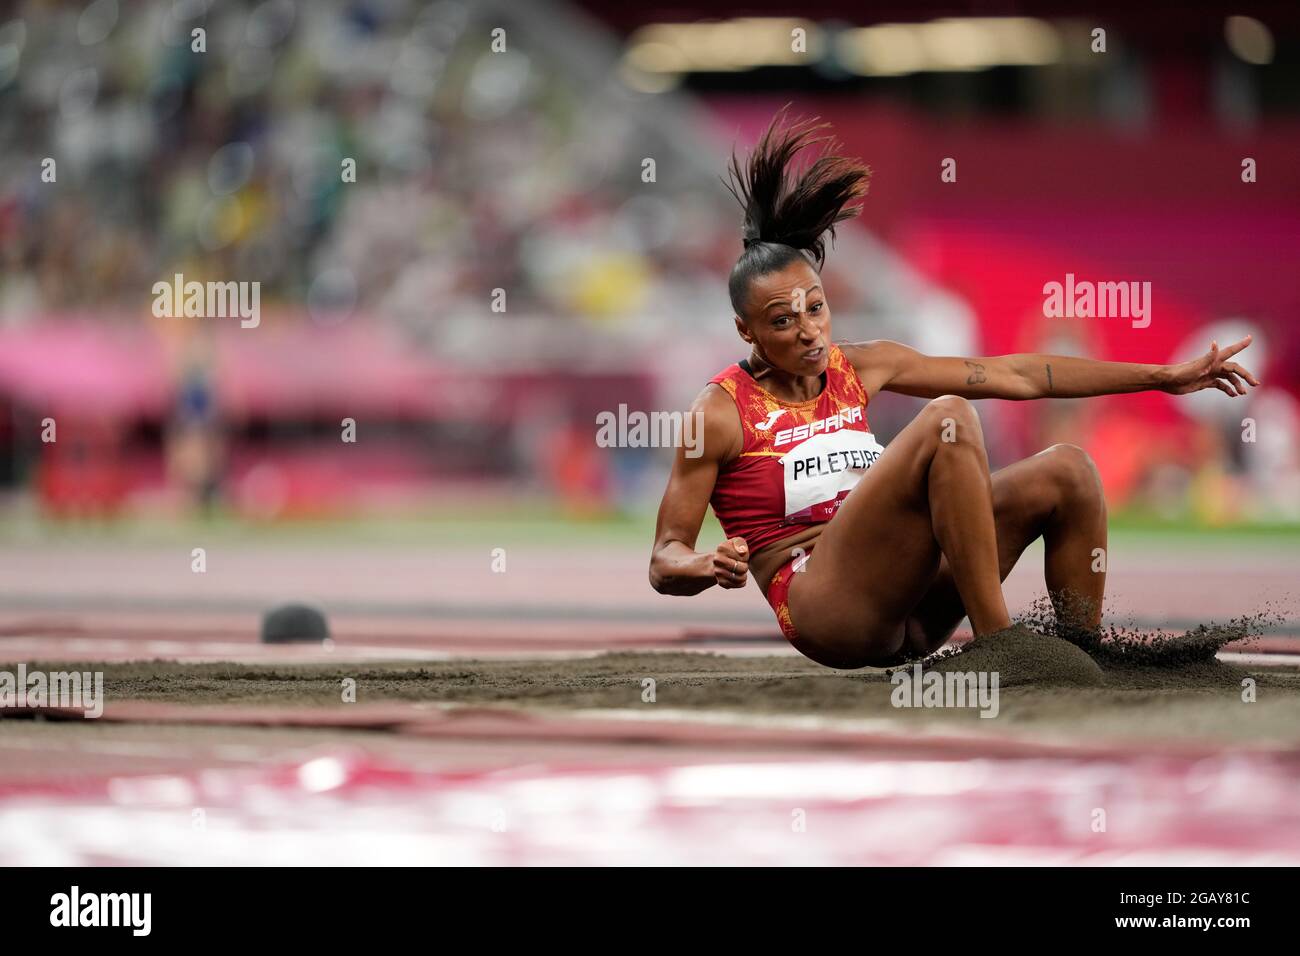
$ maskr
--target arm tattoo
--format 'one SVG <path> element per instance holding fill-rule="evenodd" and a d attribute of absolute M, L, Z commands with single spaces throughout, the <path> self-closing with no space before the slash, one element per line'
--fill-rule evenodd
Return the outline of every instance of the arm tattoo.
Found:
<path fill-rule="evenodd" d="M 963 362 L 972 369 L 972 374 L 966 379 L 966 385 L 983 384 L 986 380 L 984 373 L 984 365 L 968 361 Z"/>
<path fill-rule="evenodd" d="M 1046 368 L 1047 378 L 1049 388 L 1049 392 L 1053 391 L 1052 375 L 1051 373 L 1050 364 L 1046 364 Z"/>

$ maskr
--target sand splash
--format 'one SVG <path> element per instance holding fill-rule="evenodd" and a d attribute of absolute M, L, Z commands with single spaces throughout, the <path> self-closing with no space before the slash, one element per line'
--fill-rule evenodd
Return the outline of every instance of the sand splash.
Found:
<path fill-rule="evenodd" d="M 1140 627 L 1131 620 L 1106 622 L 1099 629 L 1089 630 L 1070 625 L 1086 607 L 1084 599 L 1057 595 L 1056 605 L 1048 595 L 1042 595 L 1005 631 L 982 636 L 961 647 L 948 647 L 923 660 L 922 667 L 944 673 L 950 671 L 998 671 L 1002 685 L 1033 684 L 1082 687 L 1093 686 L 1197 687 L 1234 681 L 1239 669 L 1216 660 L 1216 653 L 1229 643 L 1250 641 L 1289 618 L 1280 605 L 1267 604 L 1260 610 L 1219 623 L 1209 622 L 1181 634 L 1158 628 Z M 1058 605 L 1066 619 L 1057 616 Z"/>
<path fill-rule="evenodd" d="M 1226 622 L 1202 624 L 1180 635 L 1158 628 L 1139 628 L 1130 617 L 1126 622 L 1107 622 L 1095 631 L 1074 627 L 1059 617 L 1050 598 L 1044 595 L 1036 599 L 1029 610 L 1019 618 L 1027 626 L 1046 635 L 1063 639 L 1085 651 L 1102 665 L 1131 665 L 1171 668 L 1211 661 L 1224 646 L 1237 641 L 1250 642 L 1272 627 L 1285 623 L 1288 618 L 1280 606 L 1268 602 L 1257 612 L 1234 617 Z M 1056 599 L 1067 618 L 1076 618 L 1085 605 L 1084 599 L 1058 595 Z"/>

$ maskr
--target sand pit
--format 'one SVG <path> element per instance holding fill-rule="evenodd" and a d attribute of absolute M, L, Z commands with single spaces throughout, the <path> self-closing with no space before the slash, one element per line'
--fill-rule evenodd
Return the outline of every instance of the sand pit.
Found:
<path fill-rule="evenodd" d="M 942 651 L 921 665 L 939 672 L 999 674 L 997 720 L 982 720 L 970 706 L 897 706 L 891 699 L 891 670 L 836 670 L 820 666 L 787 650 L 766 657 L 682 651 L 626 651 L 590 656 L 373 662 L 344 659 L 322 663 L 185 663 L 176 661 L 27 663 L 28 669 L 103 671 L 107 716 L 118 702 L 153 701 L 184 705 L 351 707 L 343 688 L 354 685 L 356 704 L 418 703 L 430 706 L 487 704 L 525 709 L 626 711 L 649 717 L 664 710 L 803 719 L 887 720 L 907 727 L 972 722 L 983 730 L 1043 732 L 1070 739 L 1186 738 L 1300 744 L 1300 666 L 1255 660 L 1248 666 L 1215 657 L 1223 645 L 1260 633 L 1284 617 L 1273 610 L 1175 635 L 1111 624 L 1095 634 L 1070 633 L 1057 626 L 1051 604 L 1045 596 L 1017 620 L 1022 626 Z M 15 714 L 9 711 L 4 722 L 13 731 Z"/>
<path fill-rule="evenodd" d="M 367 664 L 191 664 L 161 661 L 109 664 L 62 662 L 45 667 L 104 671 L 107 716 L 119 701 L 162 701 L 185 705 L 352 706 L 341 699 L 344 680 L 355 681 L 357 703 L 418 702 L 430 705 L 487 704 L 550 710 L 624 710 L 649 717 L 666 710 L 825 719 L 881 719 L 919 728 L 965 722 L 982 730 L 1041 732 L 1076 740 L 1174 738 L 1262 743 L 1300 743 L 1300 668 L 1286 665 L 1246 667 L 1208 657 L 1161 666 L 1113 655 L 1099 658 L 1103 684 L 1096 683 L 1093 663 L 1076 648 L 1056 638 L 1016 636 L 998 647 L 979 642 L 935 665 L 963 670 L 1002 667 L 998 720 L 981 720 L 971 708 L 941 707 L 901 709 L 891 704 L 890 675 L 883 670 L 836 671 L 794 655 L 750 656 L 679 652 L 619 652 L 590 657 Z M 1243 689 L 1249 680 L 1256 700 L 1247 701 Z M 647 700 L 646 681 L 653 680 L 653 701 Z M 78 724 L 93 734 L 95 721 Z M 16 731 L 12 712 L 3 722 Z"/>

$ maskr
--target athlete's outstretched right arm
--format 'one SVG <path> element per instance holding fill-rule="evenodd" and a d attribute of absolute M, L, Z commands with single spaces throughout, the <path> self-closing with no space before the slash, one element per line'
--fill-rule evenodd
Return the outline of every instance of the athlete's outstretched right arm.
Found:
<path fill-rule="evenodd" d="M 659 593 L 675 595 L 695 595 L 715 584 L 728 588 L 743 587 L 747 581 L 748 551 L 742 538 L 725 541 L 713 552 L 697 553 L 695 546 L 720 468 L 739 454 L 743 440 L 738 414 L 730 396 L 717 385 L 709 385 L 696 399 L 689 413 L 694 421 L 704 421 L 695 458 L 688 456 L 686 447 L 678 447 L 669 481 L 658 514 L 655 542 L 649 569 L 650 585 Z"/>

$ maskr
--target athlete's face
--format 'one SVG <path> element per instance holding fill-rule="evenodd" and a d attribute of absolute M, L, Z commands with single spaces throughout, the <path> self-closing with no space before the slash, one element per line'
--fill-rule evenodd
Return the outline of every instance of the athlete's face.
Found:
<path fill-rule="evenodd" d="M 800 261 L 773 272 L 758 277 L 751 282 L 745 317 L 736 317 L 737 329 L 742 339 L 755 346 L 760 356 L 774 366 L 795 375 L 806 376 L 820 375 L 827 368 L 831 329 L 831 317 L 819 277 L 810 264 Z"/>

